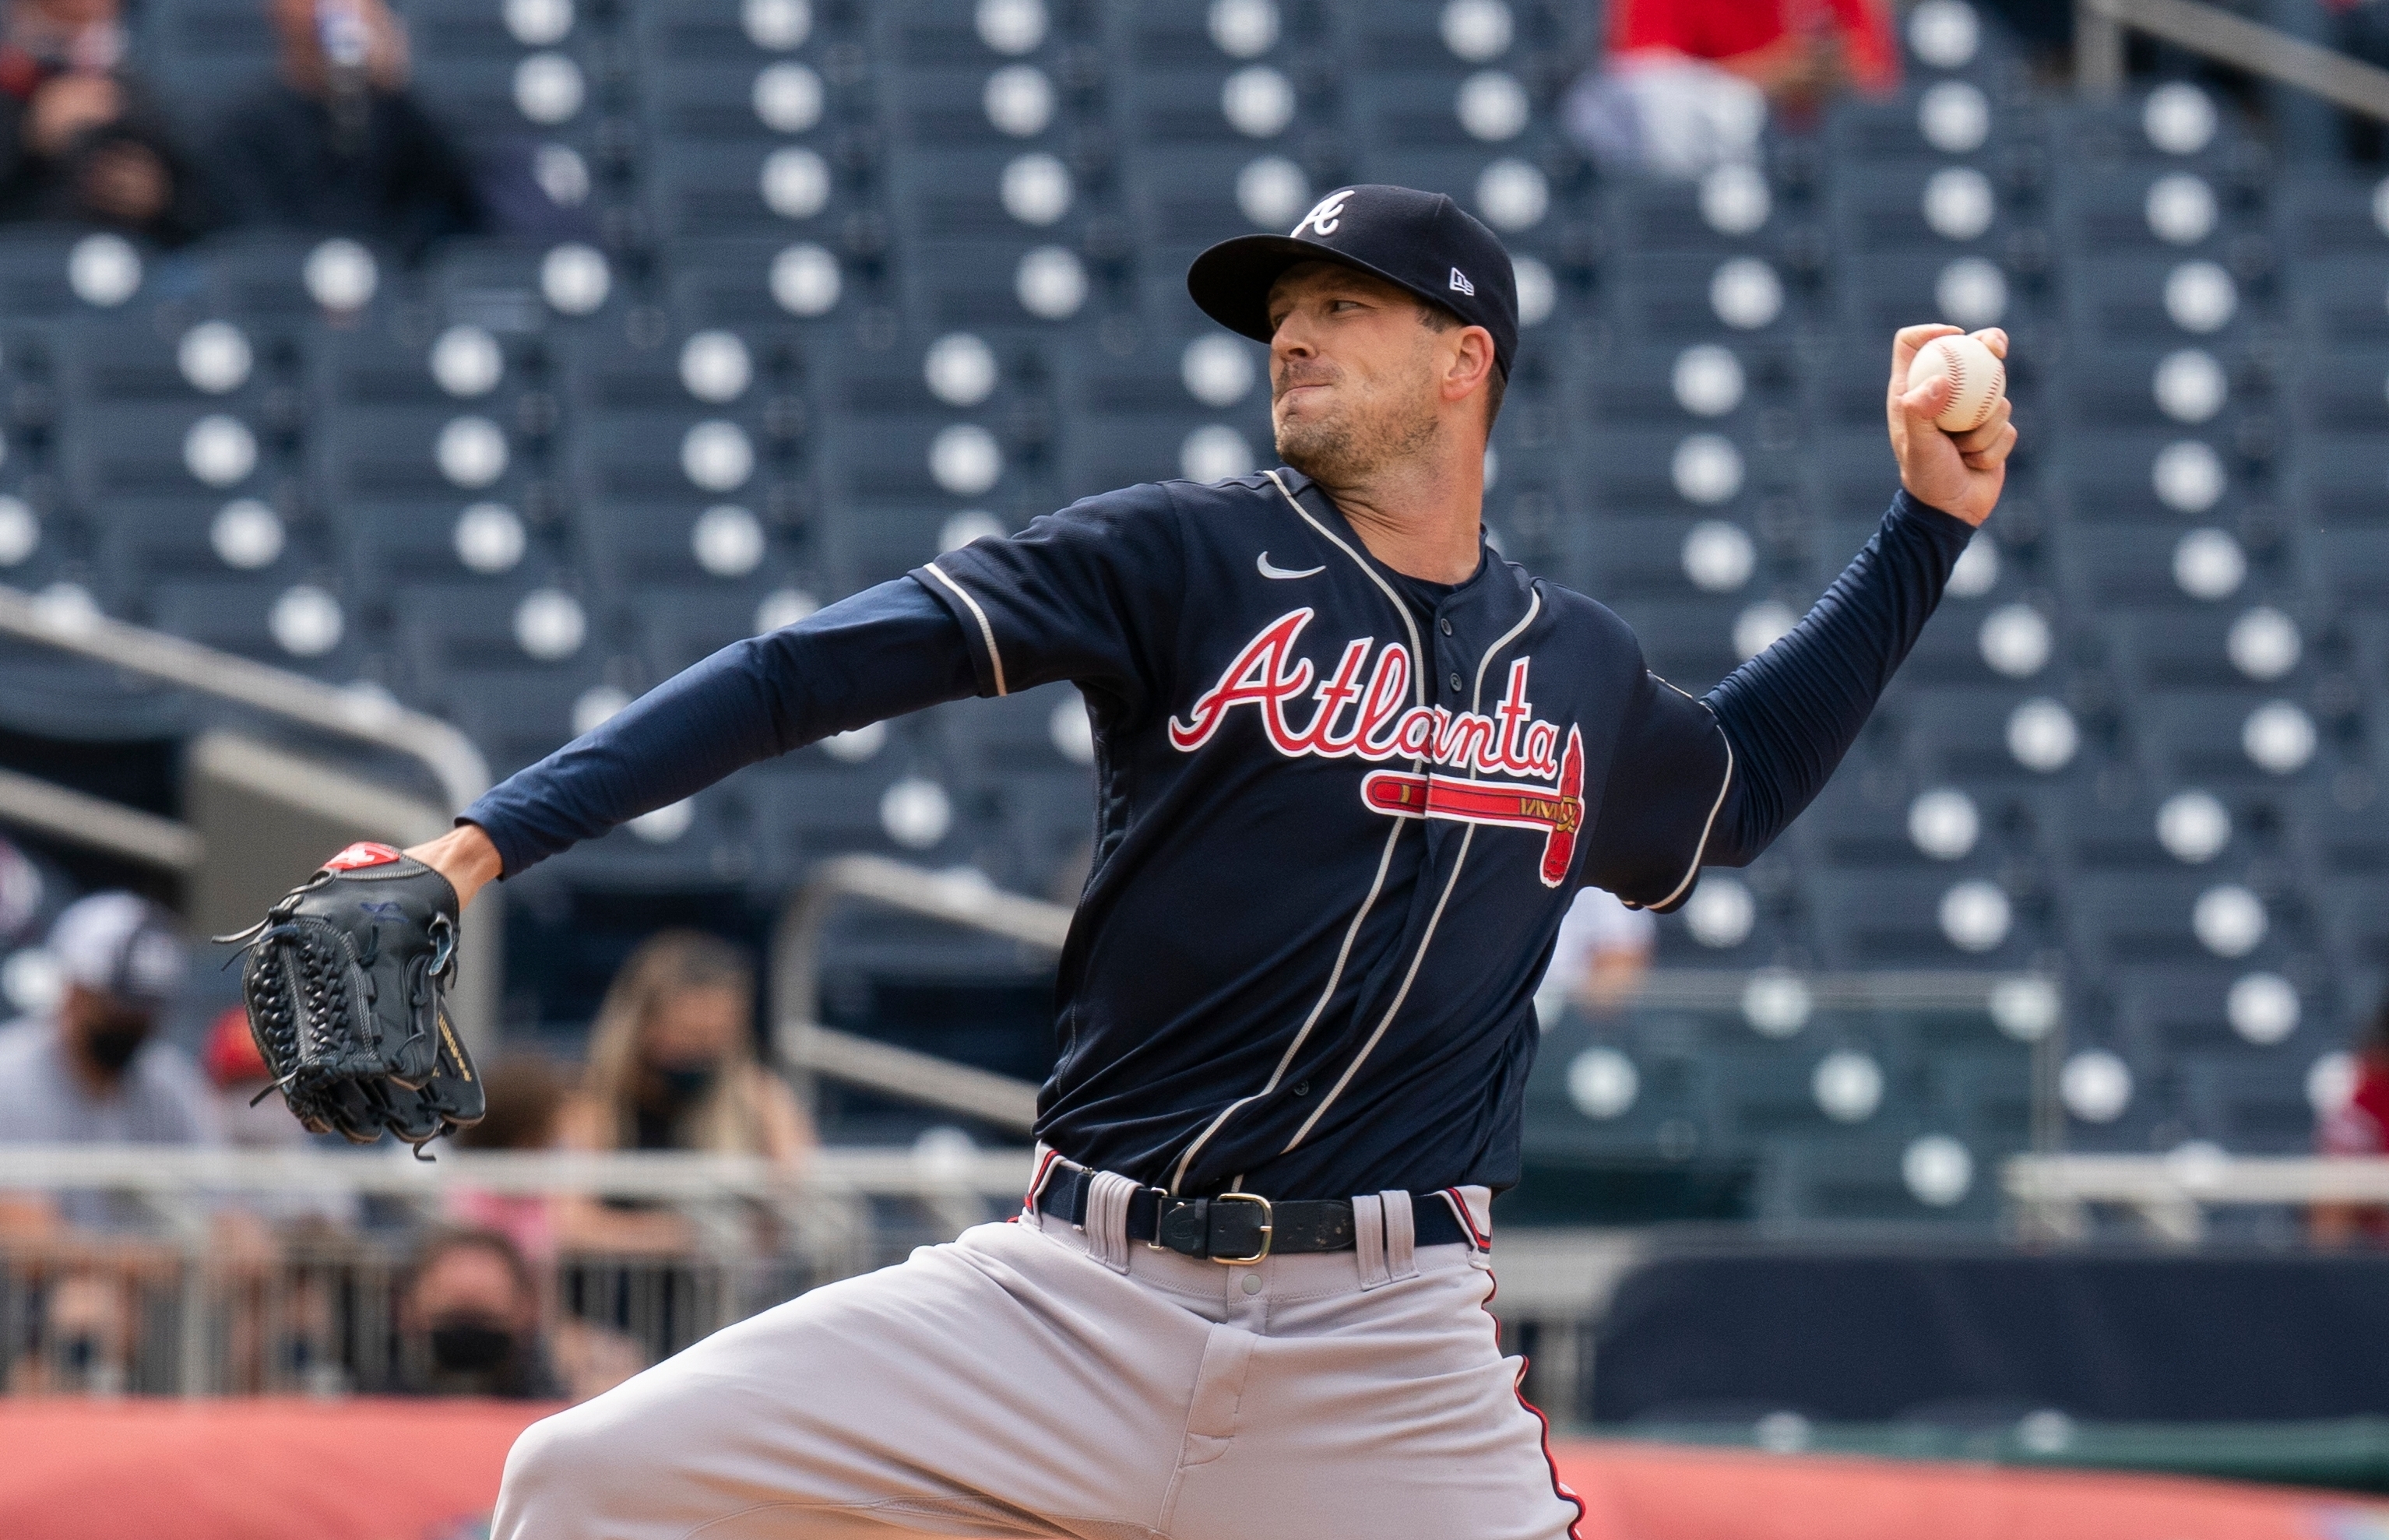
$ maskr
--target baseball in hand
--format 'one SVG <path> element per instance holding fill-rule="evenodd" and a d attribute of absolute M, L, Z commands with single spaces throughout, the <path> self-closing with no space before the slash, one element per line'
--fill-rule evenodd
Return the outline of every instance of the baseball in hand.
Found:
<path fill-rule="evenodd" d="M 1919 350 L 1910 363 L 1905 388 L 1910 391 L 1946 375 L 1954 382 L 1948 403 L 1935 419 L 1935 426 L 1951 434 L 1971 431 L 1988 419 L 2005 392 L 2004 363 L 1984 344 L 1972 336 L 1946 336 L 1932 340 Z"/>

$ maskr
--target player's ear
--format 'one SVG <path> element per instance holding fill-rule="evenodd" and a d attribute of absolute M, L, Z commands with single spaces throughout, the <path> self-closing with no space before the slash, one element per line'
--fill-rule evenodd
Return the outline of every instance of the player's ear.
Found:
<path fill-rule="evenodd" d="M 1458 401 L 1480 388 L 1495 369 L 1496 356 L 1492 337 L 1485 327 L 1470 325 L 1444 334 L 1451 350 L 1443 373 L 1443 395 L 1446 400 Z"/>

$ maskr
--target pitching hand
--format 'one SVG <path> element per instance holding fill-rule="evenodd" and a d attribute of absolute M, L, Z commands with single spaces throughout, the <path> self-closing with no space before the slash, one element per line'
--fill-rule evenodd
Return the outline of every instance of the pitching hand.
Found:
<path fill-rule="evenodd" d="M 1913 498 L 1978 527 L 1987 519 L 2001 493 L 2007 459 L 2016 441 L 2010 401 L 2003 396 L 1984 424 L 1965 433 L 1950 434 L 1936 426 L 1935 419 L 1947 405 L 1953 387 L 1946 376 L 1909 391 L 1904 389 L 1910 364 L 1919 350 L 1936 337 L 1958 334 L 1961 328 L 1944 324 L 1904 327 L 1896 336 L 1886 404 L 1890 439 L 1899 465 L 1902 484 Z M 2008 337 L 2000 328 L 1987 328 L 1972 335 L 2003 361 L 2008 353 Z"/>

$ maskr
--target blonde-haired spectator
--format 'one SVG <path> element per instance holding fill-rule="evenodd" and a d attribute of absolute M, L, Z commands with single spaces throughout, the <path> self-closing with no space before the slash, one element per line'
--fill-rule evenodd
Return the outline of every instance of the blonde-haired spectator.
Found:
<path fill-rule="evenodd" d="M 561 1118 L 561 1143 L 569 1148 L 603 1151 L 671 1150 L 757 1156 L 793 1166 L 815 1142 L 811 1122 L 786 1083 L 757 1058 L 752 1026 L 756 995 L 756 971 L 742 950 L 714 936 L 673 930 L 652 936 L 633 952 L 609 987 L 593 1027 L 582 1087 Z M 566 1205 L 559 1223 L 566 1243 L 585 1249 L 680 1251 L 688 1238 L 677 1215 L 576 1199 Z"/>

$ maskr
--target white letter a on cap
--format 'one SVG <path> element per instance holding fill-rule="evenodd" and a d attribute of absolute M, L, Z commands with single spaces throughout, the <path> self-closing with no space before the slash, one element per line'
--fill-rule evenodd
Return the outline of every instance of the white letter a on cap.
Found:
<path fill-rule="evenodd" d="M 1341 214 L 1354 189 L 1347 188 L 1331 194 L 1322 199 L 1289 233 L 1289 236 L 1300 236 L 1307 226 L 1322 237 L 1330 235 L 1339 227 Z"/>

